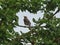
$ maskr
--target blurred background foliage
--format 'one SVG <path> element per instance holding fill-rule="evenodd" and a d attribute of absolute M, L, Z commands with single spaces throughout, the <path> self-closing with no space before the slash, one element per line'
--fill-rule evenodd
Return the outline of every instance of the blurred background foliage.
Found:
<path fill-rule="evenodd" d="M 23 45 L 23 43 L 31 43 L 33 45 L 60 45 L 60 18 L 56 18 L 55 14 L 59 12 L 60 10 L 60 0 L 0 0 L 0 45 Z M 13 28 L 17 26 L 19 26 L 18 21 L 18 16 L 16 16 L 16 13 L 20 11 L 23 11 L 21 12 L 25 11 L 26 11 L 26 10 L 30 12 L 31 13 L 37 14 L 38 11 L 43 11 L 44 12 L 43 16 L 44 15 L 42 19 L 39 18 L 37 22 L 33 17 L 33 22 L 36 23 L 34 27 L 30 29 L 32 30 L 31 31 L 27 33 L 25 33 L 25 34 L 21 32 L 22 35 L 20 35 L 16 32 L 15 32 Z M 43 24 L 47 24 L 44 26 L 40 26 Z M 57 7 L 57 11 L 56 9 Z"/>

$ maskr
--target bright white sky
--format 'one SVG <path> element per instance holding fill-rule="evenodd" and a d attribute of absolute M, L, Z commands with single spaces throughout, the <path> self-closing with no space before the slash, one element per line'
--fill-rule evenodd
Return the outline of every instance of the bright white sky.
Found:
<path fill-rule="evenodd" d="M 17 15 L 19 18 L 19 25 L 23 25 L 24 27 L 24 23 L 23 20 L 24 16 L 28 16 L 26 17 L 30 20 L 32 27 L 34 24 L 32 20 L 34 17 L 37 21 L 39 17 L 42 18 L 43 17 L 43 13 L 39 12 L 41 11 L 37 12 L 37 14 L 35 14 L 28 12 L 29 11 L 23 12 L 19 11 L 17 14 Z M 14 30 L 18 32 L 21 31 L 25 33 L 29 31 L 28 28 L 18 27 L 13 29 L 16 29 Z"/>
<path fill-rule="evenodd" d="M 37 21 L 39 17 L 42 18 L 43 17 L 43 13 L 39 11 L 38 10 L 37 14 L 29 13 L 28 11 L 24 12 L 19 11 L 17 14 L 17 15 L 19 18 L 19 23 L 18 21 L 19 25 L 23 25 L 24 27 L 24 23 L 23 20 L 24 16 L 27 16 L 30 21 L 32 26 L 34 25 L 33 21 L 32 20 L 34 17 Z M 29 31 L 29 30 L 30 29 L 21 27 L 18 27 L 14 28 L 16 32 L 20 32 L 21 31 L 25 33 Z M 58 12 L 56 15 L 59 19 L 60 15 Z"/>

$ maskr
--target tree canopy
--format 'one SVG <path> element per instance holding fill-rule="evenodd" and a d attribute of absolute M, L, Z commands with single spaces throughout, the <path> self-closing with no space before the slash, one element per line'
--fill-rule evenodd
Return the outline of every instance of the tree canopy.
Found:
<path fill-rule="evenodd" d="M 57 14 L 60 10 L 60 0 L 0 0 L 0 45 L 2 44 L 5 45 L 23 45 L 23 43 L 21 42 L 27 43 L 31 43 L 33 45 L 60 45 L 60 18 L 56 18 L 55 14 Z M 43 11 L 44 12 L 43 16 L 44 15 L 42 19 L 39 18 L 37 22 L 33 17 L 33 22 L 37 24 L 33 27 L 31 27 L 30 31 L 31 29 L 31 31 L 27 33 L 23 34 L 25 33 L 21 32 L 22 35 L 20 35 L 16 32 L 15 32 L 13 28 L 17 26 L 19 26 L 18 21 L 18 16 L 16 14 L 17 12 L 22 11 L 22 12 L 25 11 L 26 11 L 26 10 L 30 12 L 30 13 L 34 13 L 35 14 L 39 11 Z M 44 26 L 40 26 L 45 23 L 47 25 Z M 57 7 L 57 11 L 56 9 Z"/>

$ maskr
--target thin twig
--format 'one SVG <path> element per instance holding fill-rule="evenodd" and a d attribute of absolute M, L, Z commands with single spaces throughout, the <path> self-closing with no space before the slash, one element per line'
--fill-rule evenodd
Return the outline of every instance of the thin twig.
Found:
<path fill-rule="evenodd" d="M 19 27 L 29 28 L 29 26 L 25 26 L 19 25 Z M 31 26 L 31 28 L 32 28 L 36 26 Z"/>

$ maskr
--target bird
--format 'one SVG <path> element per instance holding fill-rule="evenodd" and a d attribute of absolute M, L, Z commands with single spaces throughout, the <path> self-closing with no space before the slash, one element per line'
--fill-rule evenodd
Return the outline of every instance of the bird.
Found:
<path fill-rule="evenodd" d="M 31 24 L 31 23 L 27 17 L 28 16 L 24 16 L 24 20 L 23 18 L 24 22 L 24 24 L 29 26 L 30 28 Z"/>

